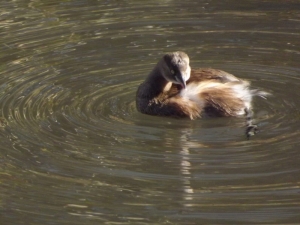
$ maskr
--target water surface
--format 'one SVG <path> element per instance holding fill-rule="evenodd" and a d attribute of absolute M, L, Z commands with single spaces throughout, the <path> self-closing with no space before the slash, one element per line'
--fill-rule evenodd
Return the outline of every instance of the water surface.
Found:
<path fill-rule="evenodd" d="M 166 0 L 162 1 L 74 1 L 34 1 L 8 0 L 0 3 L 0 142 L 0 212 L 1 224 L 204 224 L 296 224 L 300 222 L 299 128 L 300 124 L 299 64 L 300 58 L 300 5 L 298 1 L 249 1 L 245 2 L 227 1 Z M 255 121 L 261 131 L 247 142 L 244 133 L 245 120 L 241 118 L 198 119 L 194 121 L 149 116 L 138 113 L 135 107 L 135 93 L 138 86 L 164 53 L 180 50 L 189 53 L 192 67 L 209 67 L 221 69 L 251 81 L 253 86 L 272 93 L 272 98 L 254 100 Z"/>

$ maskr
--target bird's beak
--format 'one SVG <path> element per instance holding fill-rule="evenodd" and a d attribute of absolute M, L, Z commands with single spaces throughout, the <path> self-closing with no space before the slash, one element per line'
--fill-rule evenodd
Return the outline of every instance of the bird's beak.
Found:
<path fill-rule="evenodd" d="M 176 81 L 183 87 L 181 88 L 184 88 L 185 90 L 186 86 L 186 82 L 183 78 L 182 74 L 181 73 L 175 76 Z"/>

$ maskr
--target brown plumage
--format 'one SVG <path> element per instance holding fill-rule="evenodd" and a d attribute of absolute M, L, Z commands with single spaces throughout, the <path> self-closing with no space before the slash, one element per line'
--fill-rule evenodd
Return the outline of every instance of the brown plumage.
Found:
<path fill-rule="evenodd" d="M 235 116 L 242 115 L 251 109 L 251 101 L 253 96 L 258 95 L 264 97 L 268 93 L 249 89 L 249 82 L 237 78 L 233 75 L 223 71 L 214 69 L 191 69 L 189 65 L 189 58 L 185 52 L 174 52 L 165 55 L 157 64 L 144 81 L 139 87 L 136 94 L 136 104 L 138 111 L 146 114 L 153 115 L 180 117 L 189 117 L 191 120 L 204 115 L 213 116 Z"/>

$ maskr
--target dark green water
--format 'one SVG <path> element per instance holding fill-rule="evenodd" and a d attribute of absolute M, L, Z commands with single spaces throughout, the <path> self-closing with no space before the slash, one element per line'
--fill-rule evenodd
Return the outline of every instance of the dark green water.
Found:
<path fill-rule="evenodd" d="M 299 91 L 300 73 L 300 1 L 218 1 L 214 0 L 108 1 L 7 0 L 0 3 L 0 219 L 0 225 L 107 224 L 184 224 L 300 224 L 300 110 L 300 95 Z M 192 67 L 209 67 L 221 69 L 251 81 L 253 86 L 272 93 L 268 99 L 254 99 L 254 109 L 260 132 L 248 142 L 244 135 L 244 118 L 199 119 L 194 121 L 155 117 L 139 114 L 135 107 L 135 92 L 137 87 L 164 53 L 179 50 L 189 53 Z"/>

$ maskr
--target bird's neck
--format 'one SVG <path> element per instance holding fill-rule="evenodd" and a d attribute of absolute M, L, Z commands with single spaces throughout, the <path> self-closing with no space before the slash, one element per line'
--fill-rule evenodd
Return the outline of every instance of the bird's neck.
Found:
<path fill-rule="evenodd" d="M 172 82 L 166 80 L 164 76 L 165 70 L 165 69 L 161 64 L 160 62 L 159 62 L 150 73 L 148 76 L 147 80 L 146 78 L 146 82 L 149 86 L 149 90 L 150 88 L 152 93 L 153 93 L 154 97 L 164 92 L 165 92 L 169 91 L 172 85 Z"/>

